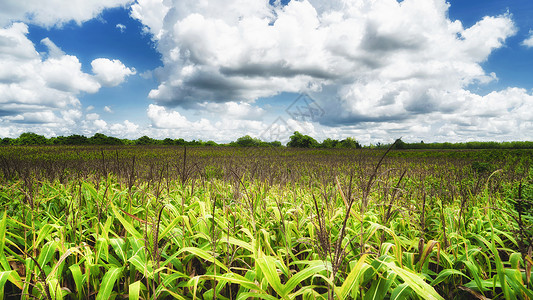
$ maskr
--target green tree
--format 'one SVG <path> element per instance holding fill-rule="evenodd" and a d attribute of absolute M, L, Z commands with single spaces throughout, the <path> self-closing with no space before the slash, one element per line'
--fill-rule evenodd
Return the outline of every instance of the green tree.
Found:
<path fill-rule="evenodd" d="M 69 145 L 84 145 L 89 144 L 89 141 L 87 137 L 80 135 L 73 135 L 66 137 L 64 141 L 64 144 Z"/>
<path fill-rule="evenodd" d="M 155 140 L 145 135 L 137 139 L 135 142 L 136 145 L 151 145 L 155 144 Z"/>
<path fill-rule="evenodd" d="M 19 137 L 16 142 L 16 144 L 21 145 L 43 145 L 47 144 L 48 140 L 43 135 L 39 135 L 31 132 L 26 132 L 28 133 L 22 133 Z"/>
<path fill-rule="evenodd" d="M 321 147 L 324 148 L 335 148 L 339 142 L 338 140 L 330 139 L 332 138 L 327 138 L 321 143 Z"/>
<path fill-rule="evenodd" d="M 349 137 L 340 142 L 338 146 L 338 147 L 345 148 L 356 148 L 358 149 L 363 147 L 354 139 L 355 138 Z"/>
<path fill-rule="evenodd" d="M 16 139 L 14 139 L 7 137 L 0 140 L 0 145 L 13 145 L 15 140 Z"/>
<path fill-rule="evenodd" d="M 239 138 L 238 138 L 234 144 L 235 145 L 243 147 L 255 147 L 259 146 L 262 142 L 257 138 L 252 138 L 251 136 L 247 135 L 244 136 Z"/>
<path fill-rule="evenodd" d="M 176 143 L 173 139 L 169 138 L 166 138 L 162 141 L 163 145 L 176 145 Z"/>
<path fill-rule="evenodd" d="M 301 148 L 315 148 L 319 145 L 317 141 L 313 138 L 307 135 L 303 135 L 297 131 L 295 131 L 293 135 L 290 138 L 290 140 L 287 145 L 288 147 Z"/>

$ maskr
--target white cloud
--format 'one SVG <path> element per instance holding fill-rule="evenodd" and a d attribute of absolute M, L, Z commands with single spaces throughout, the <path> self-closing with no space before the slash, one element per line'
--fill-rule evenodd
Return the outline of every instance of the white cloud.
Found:
<path fill-rule="evenodd" d="M 261 118 L 266 113 L 265 110 L 259 107 L 256 107 L 248 103 L 242 102 L 232 102 L 220 103 L 206 102 L 199 104 L 199 108 L 215 115 L 221 115 L 235 119 L 256 120 Z"/>
<path fill-rule="evenodd" d="M 76 56 L 66 54 L 47 37 L 40 42 L 49 49 L 46 53 L 38 53 L 34 45 L 26 36 L 28 32 L 28 26 L 22 23 L 15 23 L 8 27 L 0 29 L 0 127 L 11 128 L 7 132 L 16 135 L 24 131 L 38 131 L 49 136 L 79 133 L 79 130 L 89 132 L 85 126 L 89 120 L 94 128 L 106 128 L 107 123 L 99 118 L 97 114 L 87 114 L 84 121 L 82 106 L 78 98 L 85 93 L 95 93 L 99 91 L 102 85 L 117 85 L 135 71 L 124 66 L 121 62 L 116 60 L 100 59 L 95 60 L 93 65 L 94 75 L 83 72 L 82 65 Z M 89 105 L 84 112 L 90 112 L 94 107 Z"/>
<path fill-rule="evenodd" d="M 459 21 L 452 21 L 447 18 L 448 4 L 443 0 L 405 0 L 400 3 L 388 0 L 348 2 L 344 1 L 292 1 L 286 6 L 270 6 L 267 1 L 247 1 L 245 6 L 239 0 L 202 2 L 192 1 L 166 2 L 145 0 L 132 6 L 132 15 L 144 23 L 158 42 L 158 49 L 163 57 L 164 66 L 155 73 L 161 84 L 148 95 L 159 104 L 171 106 L 176 105 L 188 106 L 206 101 L 224 102 L 249 101 L 283 92 L 316 92 L 328 91 L 328 98 L 336 98 L 341 101 L 335 104 L 352 116 L 372 112 L 375 117 L 398 115 L 421 109 L 437 110 L 442 108 L 437 99 L 428 105 L 419 103 L 428 98 L 427 91 L 435 95 L 447 91 L 458 91 L 472 83 L 486 83 L 494 79 L 493 74 L 486 74 L 479 63 L 485 61 L 493 50 L 502 46 L 506 38 L 514 34 L 516 30 L 510 16 L 486 17 L 466 30 Z"/>
<path fill-rule="evenodd" d="M 94 126 L 97 131 L 101 131 L 106 129 L 107 127 L 107 122 L 103 120 L 99 119 L 93 121 Z"/>
<path fill-rule="evenodd" d="M 110 106 L 104 106 L 104 111 L 108 113 L 113 113 L 113 111 Z"/>
<path fill-rule="evenodd" d="M 87 114 L 86 117 L 87 120 L 92 121 L 96 120 L 100 118 L 99 114 L 95 113 L 89 113 L 91 114 Z"/>
<path fill-rule="evenodd" d="M 126 26 L 122 24 L 119 23 L 118 25 L 117 23 L 115 27 L 122 33 L 126 30 Z"/>
<path fill-rule="evenodd" d="M 66 23 L 73 21 L 79 24 L 96 17 L 105 9 L 115 7 L 124 6 L 132 2 L 132 0 L 93 0 L 89 1 L 81 0 L 71 0 L 67 1 L 57 0 L 27 0 L 23 1 L 13 0 L 4 0 L 0 2 L 0 27 L 7 25 L 12 21 L 21 21 L 46 27 L 57 26 L 61 26 Z"/>
<path fill-rule="evenodd" d="M 266 130 L 269 125 L 259 120 L 239 119 L 238 117 L 225 114 L 218 114 L 209 119 L 203 118 L 193 121 L 178 111 L 168 109 L 162 106 L 151 104 L 147 110 L 147 115 L 151 122 L 151 128 L 143 133 L 155 138 L 163 139 L 168 137 L 175 138 L 183 138 L 188 140 L 201 139 L 205 141 L 212 140 L 219 142 L 227 142 L 235 140 L 241 136 L 248 135 L 259 137 L 262 132 Z"/>
<path fill-rule="evenodd" d="M 187 118 L 176 111 L 169 111 L 164 107 L 152 104 L 150 104 L 147 110 L 147 115 L 150 120 L 155 128 L 175 129 L 197 127 L 209 123 L 209 121 L 205 122 L 199 121 L 201 122 L 195 123 L 191 122 L 187 120 Z"/>
<path fill-rule="evenodd" d="M 80 63 L 75 56 L 66 55 L 49 40 L 45 39 L 43 43 L 49 47 L 48 58 L 43 59 L 35 49 L 33 43 L 26 38 L 28 31 L 27 25 L 20 23 L 16 23 L 0 30 L 0 104 L 2 108 L 2 115 L 16 115 L 22 113 L 66 109 L 78 109 L 80 105 L 77 95 L 82 92 L 96 92 L 100 87 L 99 83 L 94 80 L 91 75 L 82 72 Z"/>
<path fill-rule="evenodd" d="M 109 133 L 111 136 L 120 137 L 130 137 L 137 135 L 139 132 L 139 126 L 136 124 L 127 120 L 123 121 L 125 122 L 112 124 L 110 127 Z"/>
<path fill-rule="evenodd" d="M 65 55 L 65 53 L 58 47 L 57 47 L 48 37 L 43 39 L 42 38 L 41 43 L 48 47 L 48 54 L 50 58 L 59 58 Z"/>
<path fill-rule="evenodd" d="M 136 74 L 135 68 L 127 68 L 123 63 L 118 60 L 111 60 L 104 58 L 99 58 L 91 61 L 92 70 L 95 75 L 95 77 L 102 85 L 107 86 L 116 86 L 124 82 L 126 77 L 132 75 Z"/>
<path fill-rule="evenodd" d="M 522 43 L 522 45 L 528 47 L 528 48 L 532 48 L 533 46 L 533 30 L 530 30 L 529 33 L 529 37 L 525 39 Z"/>
<path fill-rule="evenodd" d="M 518 31 L 510 14 L 484 17 L 467 29 L 462 23 L 448 19 L 449 4 L 444 0 L 392 0 L 334 1 L 313 0 L 291 1 L 287 6 L 271 5 L 266 0 L 248 1 L 243 5 L 241 0 L 223 1 L 178 1 L 144 0 L 132 5 L 132 16 L 143 23 L 156 41 L 164 66 L 153 73 L 161 84 L 148 95 L 157 103 L 148 110 L 168 122 L 165 126 L 162 121 L 152 122 L 155 128 L 187 123 L 186 115 L 167 109 L 176 106 L 225 115 L 241 111 L 214 124 L 218 129 L 227 119 L 238 120 L 248 115 L 256 115 L 248 119 L 259 119 L 271 113 L 249 105 L 259 98 L 276 95 L 282 92 L 309 93 L 327 113 L 312 128 L 299 123 L 290 125 L 316 134 L 318 138 L 334 135 L 364 136 L 367 143 L 394 135 L 416 140 L 420 137 L 431 141 L 431 136 L 454 139 L 468 136 L 468 130 L 481 137 L 485 131 L 494 133 L 493 139 L 507 139 L 520 136 L 512 126 L 524 127 L 531 123 L 513 107 L 527 107 L 531 95 L 523 90 L 506 89 L 483 97 L 468 90 L 473 85 L 483 85 L 498 79 L 496 73 L 486 73 L 482 65 L 494 50 L 505 46 L 505 40 Z M 485 122 L 493 122 L 494 127 L 484 129 Z M 450 128 L 445 122 L 456 122 Z M 495 118 L 507 119 L 498 123 Z M 512 93 L 514 101 L 508 100 Z"/>

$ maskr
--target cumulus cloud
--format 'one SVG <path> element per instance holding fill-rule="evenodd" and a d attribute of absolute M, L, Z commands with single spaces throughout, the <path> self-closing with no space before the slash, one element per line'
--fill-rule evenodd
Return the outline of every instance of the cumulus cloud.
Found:
<path fill-rule="evenodd" d="M 119 60 L 98 59 L 93 61 L 93 74 L 85 73 L 82 69 L 82 64 L 76 56 L 66 54 L 47 37 L 40 42 L 48 48 L 47 53 L 38 53 L 34 45 L 26 36 L 28 32 L 28 25 L 21 23 L 15 23 L 0 30 L 0 127 L 14 128 L 8 131 L 16 134 L 21 130 L 28 130 L 35 131 L 35 126 L 39 125 L 39 131 L 52 135 L 63 133 L 76 132 L 79 123 L 83 118 L 83 111 L 79 97 L 85 93 L 95 93 L 99 91 L 102 85 L 111 86 L 118 84 L 135 71 L 124 66 Z M 88 112 L 94 107 L 90 106 L 85 109 Z M 96 125 L 103 126 L 102 122 Z M 89 114 L 89 118 L 95 117 Z"/>
<path fill-rule="evenodd" d="M 529 33 L 529 37 L 525 39 L 522 43 L 522 45 L 528 47 L 528 48 L 532 48 L 533 46 L 533 30 L 530 30 Z"/>
<path fill-rule="evenodd" d="M 254 106 L 248 103 L 240 102 L 232 102 L 220 103 L 206 102 L 198 105 L 198 108 L 215 115 L 221 115 L 235 119 L 256 120 L 261 119 L 263 115 L 267 112 L 262 108 Z"/>
<path fill-rule="evenodd" d="M 93 0 L 89 1 L 81 0 L 72 0 L 68 1 L 54 0 L 27 0 L 23 1 L 11 0 L 4 0 L 0 2 L 0 27 L 6 26 L 13 21 L 21 21 L 47 27 L 56 26 L 60 26 L 71 21 L 80 24 L 97 16 L 105 9 L 115 7 L 124 6 L 134 1 L 131 0 Z"/>
<path fill-rule="evenodd" d="M 182 115 L 177 111 L 167 111 L 166 107 L 150 104 L 147 110 L 147 115 L 150 120 L 152 124 L 155 128 L 173 129 L 188 128 L 194 128 L 198 129 L 203 128 L 208 129 L 206 128 L 214 129 L 208 120 L 202 119 L 197 122 L 193 122 L 189 121 L 186 117 Z"/>
<path fill-rule="evenodd" d="M 324 118 L 323 123 L 335 124 L 334 116 L 341 116 L 340 124 L 361 121 L 384 120 L 400 120 L 413 114 L 453 110 L 457 102 L 442 102 L 442 97 L 448 94 L 459 93 L 469 85 L 486 83 L 496 79 L 496 74 L 486 74 L 480 64 L 485 61 L 493 50 L 502 46 L 507 38 L 515 33 L 516 29 L 510 15 L 484 18 L 468 29 L 459 21 L 451 21 L 447 16 L 448 4 L 443 0 L 407 0 L 400 2 L 387 0 L 369 1 L 290 1 L 287 6 L 270 5 L 268 1 L 212 1 L 208 2 L 144 0 L 132 5 L 132 16 L 142 21 L 158 43 L 157 49 L 162 54 L 164 66 L 154 73 L 161 83 L 148 94 L 158 105 L 187 107 L 206 102 L 249 102 L 261 97 L 272 96 L 282 92 L 309 92 L 330 108 L 330 114 Z"/>
<path fill-rule="evenodd" d="M 234 115 L 222 114 L 216 114 L 211 119 L 202 118 L 192 121 L 182 113 L 176 110 L 169 109 L 163 106 L 150 104 L 147 110 L 147 115 L 151 122 L 150 135 L 157 138 L 163 138 L 170 137 L 177 138 L 194 139 L 213 140 L 219 142 L 229 142 L 247 134 L 254 136 L 259 137 L 261 132 L 267 128 L 267 124 L 261 121 L 242 118 Z"/>
<path fill-rule="evenodd" d="M 63 54 L 50 40 L 45 39 L 43 43 L 50 48 L 47 59 L 43 59 L 35 49 L 33 43 L 26 38 L 28 31 L 27 25 L 20 23 L 15 23 L 9 27 L 0 30 L 0 103 L 4 115 L 24 115 L 20 113 L 74 108 L 79 109 L 80 103 L 76 96 L 82 92 L 96 92 L 99 88 L 99 84 L 89 75 L 82 72 L 80 63 L 76 57 Z"/>
<path fill-rule="evenodd" d="M 126 67 L 121 61 L 117 60 L 112 60 L 104 58 L 99 58 L 91 61 L 92 70 L 98 82 L 105 86 L 116 86 L 123 82 L 127 76 L 136 74 L 135 69 Z"/>

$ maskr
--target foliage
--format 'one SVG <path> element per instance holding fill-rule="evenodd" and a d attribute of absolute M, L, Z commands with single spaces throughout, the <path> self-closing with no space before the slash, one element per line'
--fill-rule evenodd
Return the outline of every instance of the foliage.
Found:
<path fill-rule="evenodd" d="M 290 141 L 287 144 L 288 147 L 299 148 L 315 148 L 319 145 L 317 141 L 313 138 L 307 135 L 303 135 L 297 131 L 295 131 L 293 135 L 290 137 Z"/>
<path fill-rule="evenodd" d="M 16 141 L 15 144 L 20 145 L 43 145 L 47 144 L 47 140 L 44 136 L 29 132 L 27 133 L 22 133 Z"/>
<path fill-rule="evenodd" d="M 533 299 L 532 258 L 523 239 L 531 228 L 530 207 L 532 169 L 528 168 L 533 157 L 527 150 L 497 154 L 484 151 L 438 152 L 333 149 L 186 147 L 151 146 L 74 146 L 0 147 L 0 296 L 27 299 L 390 299 Z M 472 169 L 473 162 L 489 162 L 497 171 L 489 174 Z"/>

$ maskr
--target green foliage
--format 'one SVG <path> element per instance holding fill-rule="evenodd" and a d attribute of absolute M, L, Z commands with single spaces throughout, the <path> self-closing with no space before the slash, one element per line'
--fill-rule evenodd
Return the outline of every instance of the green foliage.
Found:
<path fill-rule="evenodd" d="M 22 133 L 16 141 L 15 144 L 20 145 L 43 145 L 47 144 L 48 141 L 44 136 L 29 132 L 25 133 Z"/>
<path fill-rule="evenodd" d="M 472 169 L 476 172 L 479 173 L 490 173 L 494 171 L 494 166 L 491 164 L 487 162 L 480 162 L 476 161 L 471 164 Z"/>
<path fill-rule="evenodd" d="M 299 148 L 315 148 L 319 145 L 317 141 L 313 138 L 307 135 L 303 135 L 297 131 L 295 131 L 293 135 L 290 138 L 290 140 L 287 145 L 288 147 Z"/>
<path fill-rule="evenodd" d="M 533 299 L 532 260 L 521 234 L 531 229 L 530 214 L 533 192 L 533 169 L 526 168 L 533 159 L 527 150 L 496 155 L 484 151 L 449 152 L 428 156 L 424 152 L 392 151 L 382 160 L 383 151 L 361 149 L 354 160 L 354 151 L 339 149 L 306 150 L 289 148 L 169 147 L 153 145 L 113 147 L 85 146 L 0 147 L 0 283 L 0 296 L 36 299 L 309 299 Z M 474 161 L 489 161 L 493 168 L 505 170 L 489 174 L 473 171 Z M 516 160 L 523 163 L 523 173 L 515 173 Z M 365 207 L 359 199 L 368 190 Z"/>
<path fill-rule="evenodd" d="M 323 141 L 319 146 L 322 148 L 330 149 L 331 148 L 347 148 L 358 149 L 363 147 L 352 137 L 349 137 L 341 141 L 328 138 Z"/>
<path fill-rule="evenodd" d="M 121 145 L 125 143 L 121 140 L 117 138 L 113 137 L 109 137 L 105 135 L 100 133 L 95 133 L 92 137 L 88 139 L 89 143 L 93 145 Z"/>
<path fill-rule="evenodd" d="M 251 136 L 247 135 L 237 139 L 234 143 L 230 144 L 231 145 L 233 144 L 238 146 L 247 147 L 255 147 L 260 146 L 262 142 L 260 139 L 256 138 L 252 138 Z"/>
<path fill-rule="evenodd" d="M 156 140 L 153 139 L 147 136 L 143 136 L 139 138 L 135 141 L 136 146 L 137 145 L 152 145 L 156 144 Z"/>

